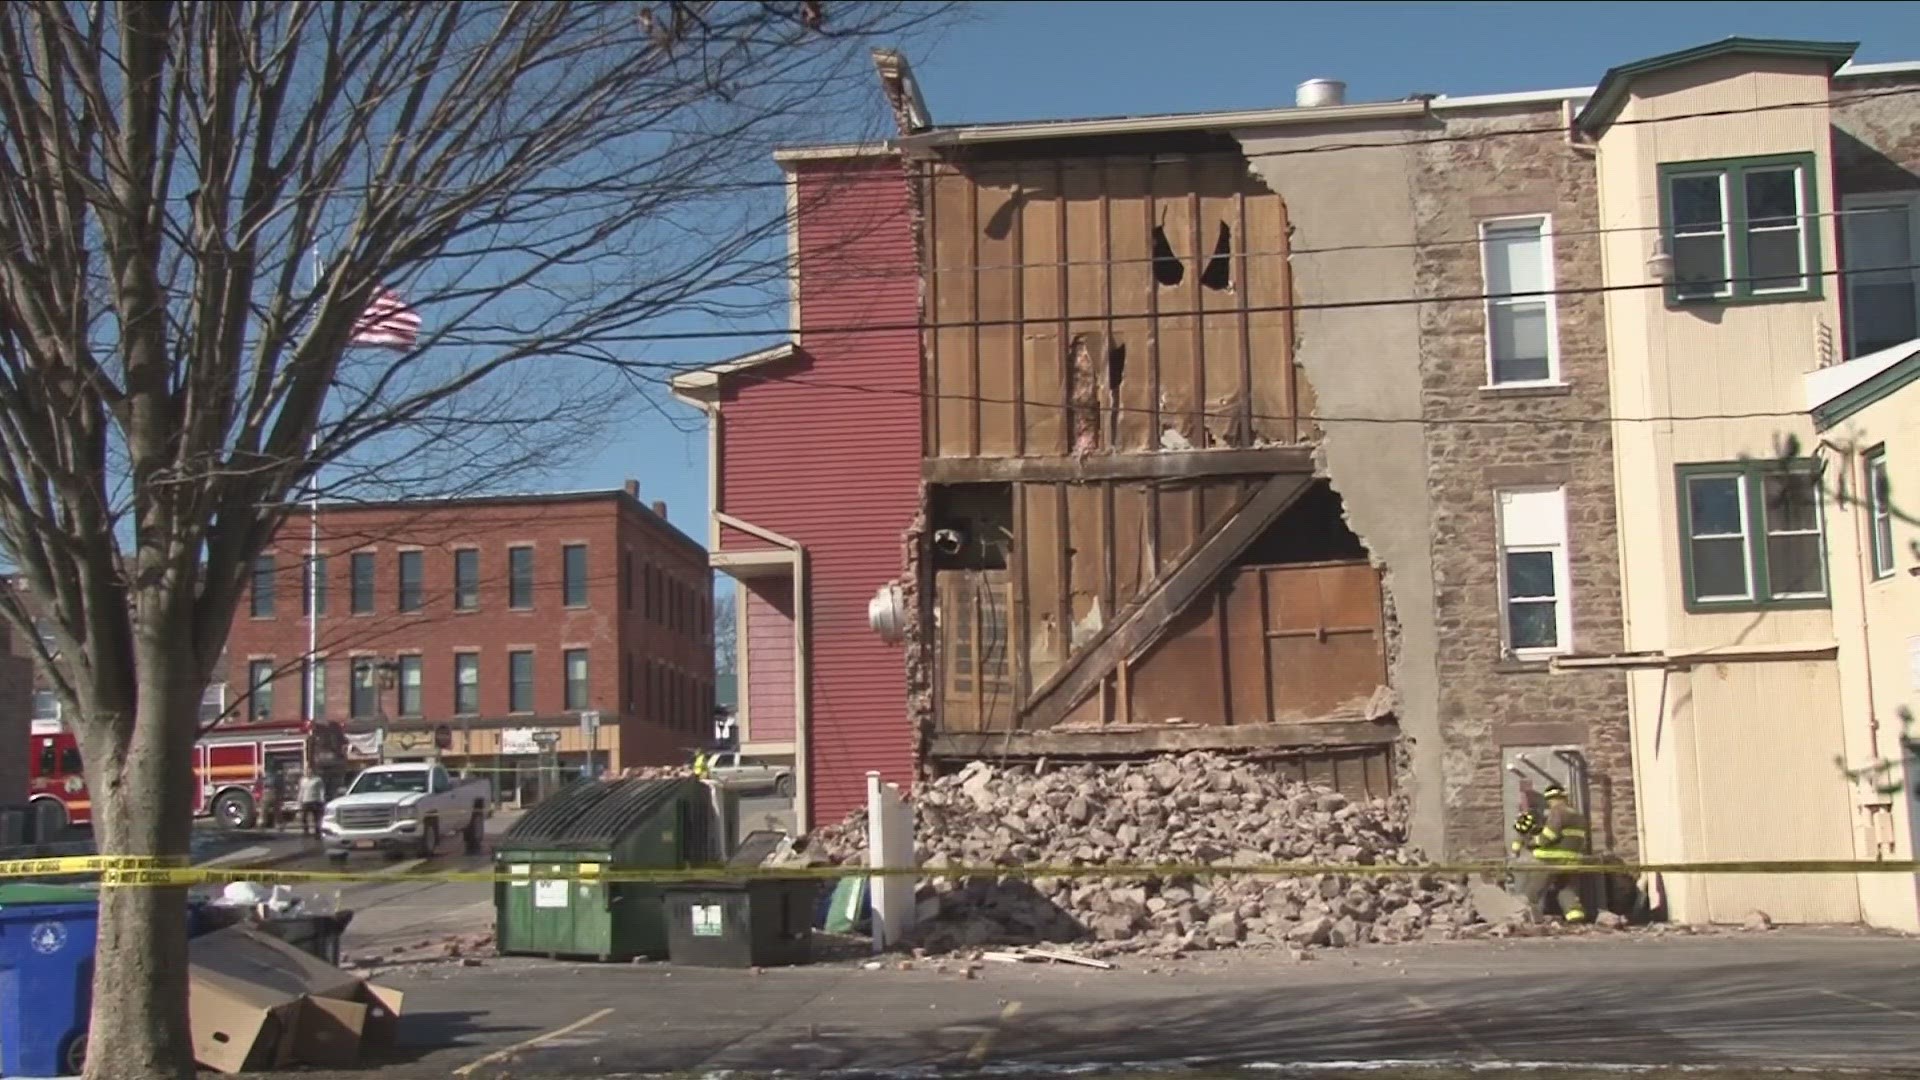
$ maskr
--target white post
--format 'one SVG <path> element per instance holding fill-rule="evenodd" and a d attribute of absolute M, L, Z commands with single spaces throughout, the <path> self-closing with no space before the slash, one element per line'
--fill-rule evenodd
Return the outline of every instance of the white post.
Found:
<path fill-rule="evenodd" d="M 915 866 L 915 850 L 912 813 L 895 784 L 882 784 L 879 771 L 868 771 L 867 778 L 869 836 L 869 869 L 896 869 Z M 897 873 L 871 876 L 869 880 L 869 894 L 871 898 L 873 951 L 878 952 L 904 939 L 914 920 L 915 910 L 916 877 Z"/>

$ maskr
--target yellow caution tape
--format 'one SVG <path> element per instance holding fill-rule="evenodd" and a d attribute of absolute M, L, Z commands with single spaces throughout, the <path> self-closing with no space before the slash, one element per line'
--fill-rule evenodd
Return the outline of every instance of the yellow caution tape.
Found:
<path fill-rule="evenodd" d="M 1295 877 L 1324 874 L 1354 876 L 1430 875 L 1452 877 L 1531 871 L 1593 875 L 1690 874 L 1770 875 L 1797 874 L 1920 874 L 1920 861 L 1799 860 L 1620 864 L 1592 863 L 1553 865 L 1482 862 L 1419 865 L 1381 864 L 1291 863 L 1222 865 L 1202 864 L 1143 864 L 909 867 L 803 866 L 613 869 L 595 862 L 569 867 L 516 865 L 502 870 L 395 872 L 339 870 L 319 871 L 258 869 L 235 866 L 213 868 L 112 866 L 97 868 L 103 887 L 172 887 L 248 881 L 263 884 L 409 883 L 427 882 L 523 885 L 540 879 L 595 883 L 668 883 L 781 878 L 832 880 L 854 877 L 1005 878 L 1187 878 L 1236 876 Z M 69 866 L 83 860 L 32 860 Z M 59 873 L 87 872 L 64 867 Z"/>
<path fill-rule="evenodd" d="M 0 860 L 0 878 L 41 877 L 99 873 L 110 870 L 144 870 L 162 868 L 185 868 L 188 863 L 188 859 L 175 857 L 127 856 L 96 856 L 57 857 L 17 860 Z"/>

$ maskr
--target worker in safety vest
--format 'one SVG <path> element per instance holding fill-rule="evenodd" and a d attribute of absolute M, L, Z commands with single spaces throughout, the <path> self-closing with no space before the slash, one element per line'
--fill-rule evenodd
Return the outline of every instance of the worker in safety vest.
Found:
<path fill-rule="evenodd" d="M 1518 836 L 1510 846 L 1515 856 L 1530 856 L 1532 866 L 1516 872 L 1516 885 L 1535 912 L 1539 914 L 1549 893 L 1556 897 L 1563 918 L 1570 923 L 1584 922 L 1587 917 L 1578 889 L 1579 875 L 1567 869 L 1581 863 L 1588 850 L 1589 833 L 1587 819 L 1570 805 L 1565 788 L 1555 783 L 1542 792 L 1546 804 L 1544 814 L 1538 816 L 1529 810 L 1517 816 L 1514 826 Z"/>
<path fill-rule="evenodd" d="M 703 749 L 696 752 L 693 762 L 693 770 L 697 778 L 705 779 L 709 772 L 709 760 L 707 752 Z"/>

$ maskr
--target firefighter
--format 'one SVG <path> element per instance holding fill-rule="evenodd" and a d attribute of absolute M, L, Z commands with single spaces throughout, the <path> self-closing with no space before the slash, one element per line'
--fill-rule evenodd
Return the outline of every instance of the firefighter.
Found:
<path fill-rule="evenodd" d="M 696 751 L 693 761 L 693 770 L 696 778 L 705 779 L 709 773 L 709 762 L 708 755 L 704 748 Z"/>
<path fill-rule="evenodd" d="M 1587 917 L 1579 890 L 1579 875 L 1569 869 L 1581 863 L 1588 850 L 1588 820 L 1570 805 L 1565 787 L 1554 783 L 1544 790 L 1545 812 L 1541 816 L 1525 810 L 1513 822 L 1517 837 L 1509 848 L 1517 856 L 1530 856 L 1531 866 L 1516 873 L 1516 883 L 1536 915 L 1542 912 L 1547 895 L 1555 896 L 1562 916 L 1568 923 L 1583 923 Z"/>

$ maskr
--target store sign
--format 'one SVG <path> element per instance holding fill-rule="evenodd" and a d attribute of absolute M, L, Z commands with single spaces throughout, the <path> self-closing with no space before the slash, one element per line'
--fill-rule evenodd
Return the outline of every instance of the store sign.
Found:
<path fill-rule="evenodd" d="M 383 753 L 389 757 L 436 754 L 439 749 L 435 731 L 389 731 L 382 745 Z"/>
<path fill-rule="evenodd" d="M 510 728 L 500 731 L 498 752 L 503 755 L 535 755 L 541 751 L 538 737 L 541 733 L 538 729 L 528 728 Z"/>
<path fill-rule="evenodd" d="M 723 935 L 722 909 L 721 905 L 692 905 L 691 910 L 691 934 L 697 937 L 717 937 Z"/>

